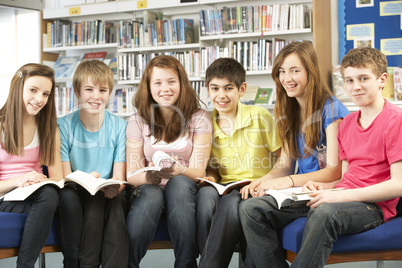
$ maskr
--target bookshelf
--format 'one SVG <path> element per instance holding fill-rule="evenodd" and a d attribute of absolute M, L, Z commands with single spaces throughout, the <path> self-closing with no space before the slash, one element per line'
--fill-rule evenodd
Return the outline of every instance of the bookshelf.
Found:
<path fill-rule="evenodd" d="M 331 21 L 330 0 L 263 0 L 243 1 L 223 0 L 219 1 L 207 0 L 200 0 L 196 2 L 182 3 L 178 0 L 167 0 L 163 1 L 150 0 L 146 1 L 117 1 L 88 4 L 43 10 L 43 20 L 42 31 L 45 35 L 47 29 L 46 23 L 59 19 L 76 22 L 91 20 L 132 21 L 143 20 L 146 12 L 152 12 L 163 13 L 163 20 L 174 20 L 180 18 L 194 19 L 194 28 L 195 42 L 189 44 L 154 46 L 128 47 L 122 47 L 117 43 L 74 46 L 48 47 L 45 37 L 43 40 L 44 46 L 42 55 L 48 55 L 44 59 L 52 55 L 69 56 L 82 55 L 89 52 L 107 51 L 107 57 L 115 57 L 133 55 L 144 55 L 154 53 L 160 53 L 183 54 L 183 57 L 188 57 L 192 62 L 206 48 L 227 48 L 237 42 L 243 42 L 251 44 L 259 39 L 273 40 L 277 39 L 294 40 L 307 40 L 312 41 L 317 52 L 320 67 L 325 76 L 326 81 L 330 81 L 332 68 L 331 47 Z M 200 23 L 200 10 L 231 8 L 248 5 L 256 6 L 276 4 L 305 5 L 310 12 L 310 27 L 301 29 L 248 32 L 201 36 Z M 247 73 L 247 83 L 251 86 L 274 87 L 270 69 L 259 70 L 249 69 Z M 130 86 L 136 86 L 139 82 L 139 76 L 123 79 L 117 78 L 115 89 L 126 88 Z M 190 80 L 195 83 L 204 80 L 204 71 L 208 64 L 204 62 L 204 68 L 193 74 L 189 74 Z M 267 105 L 267 109 L 272 110 L 273 105 Z M 57 81 L 63 83 L 68 83 L 68 81 Z"/>

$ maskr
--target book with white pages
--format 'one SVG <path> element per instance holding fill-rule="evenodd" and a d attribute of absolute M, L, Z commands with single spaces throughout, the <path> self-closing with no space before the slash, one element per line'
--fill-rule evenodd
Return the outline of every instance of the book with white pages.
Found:
<path fill-rule="evenodd" d="M 68 174 L 65 178 L 59 181 L 50 180 L 50 179 L 29 186 L 21 187 L 16 188 L 3 196 L 4 201 L 20 201 L 24 200 L 32 194 L 37 190 L 43 186 L 49 184 L 56 186 L 59 188 L 63 188 L 66 184 L 70 182 L 74 182 L 80 185 L 85 189 L 92 195 L 94 195 L 100 190 L 108 186 L 115 185 L 119 185 L 125 184 L 130 185 L 134 187 L 134 185 L 126 181 L 123 181 L 111 179 L 96 178 L 96 177 L 88 173 L 81 171 L 77 170 L 72 173 Z"/>
<path fill-rule="evenodd" d="M 272 196 L 276 201 L 280 209 L 300 207 L 306 206 L 307 202 L 313 198 L 309 195 L 314 192 L 311 191 L 302 191 L 302 187 L 294 187 L 285 189 L 277 190 L 266 190 L 264 194 Z M 343 188 L 332 188 L 334 189 L 320 190 L 323 191 L 330 191 L 343 190 Z"/>
<path fill-rule="evenodd" d="M 210 181 L 206 179 L 202 178 L 196 178 L 207 183 L 213 186 L 218 191 L 219 195 L 224 195 L 230 193 L 233 189 L 240 188 L 252 182 L 248 179 L 245 179 L 227 184 L 225 185 Z"/>
<path fill-rule="evenodd" d="M 145 167 L 137 170 L 132 171 L 127 174 L 127 178 L 128 178 L 139 173 L 147 171 L 159 171 L 166 167 L 165 163 L 167 162 L 171 165 L 170 166 L 174 163 L 180 164 L 179 162 L 166 153 L 162 151 L 157 151 L 153 154 L 152 159 L 152 161 L 154 165 L 152 166 Z"/>

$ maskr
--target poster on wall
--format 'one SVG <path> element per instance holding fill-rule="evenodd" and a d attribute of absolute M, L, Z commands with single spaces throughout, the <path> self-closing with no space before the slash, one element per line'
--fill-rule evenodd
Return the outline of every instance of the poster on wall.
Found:
<path fill-rule="evenodd" d="M 356 8 L 369 7 L 374 6 L 374 0 L 356 0 Z"/>
<path fill-rule="evenodd" d="M 402 1 L 391 1 L 357 0 L 353 1 L 347 0 L 338 0 L 339 58 L 339 62 L 350 49 L 361 46 L 370 46 L 380 50 L 387 56 L 388 66 L 402 67 L 402 24 Z"/>
<path fill-rule="evenodd" d="M 347 25 L 346 30 L 347 35 L 346 39 L 349 40 L 353 40 L 353 48 L 362 47 L 362 46 L 371 47 L 375 47 L 374 39 L 375 35 L 374 30 L 375 32 L 375 25 L 372 23 L 368 24 L 365 24 Z"/>
<path fill-rule="evenodd" d="M 390 39 L 381 39 L 381 49 L 380 49 L 382 53 L 388 56 L 393 55 L 402 55 L 402 38 L 392 38 Z"/>

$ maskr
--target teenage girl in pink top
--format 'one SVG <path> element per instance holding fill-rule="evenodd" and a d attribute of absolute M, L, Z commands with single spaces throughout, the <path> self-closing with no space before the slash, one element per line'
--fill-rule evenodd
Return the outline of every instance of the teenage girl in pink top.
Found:
<path fill-rule="evenodd" d="M 39 64 L 26 64 L 20 68 L 12 78 L 8 99 L 0 111 L 0 196 L 18 187 L 30 186 L 46 179 L 42 171 L 42 165 L 47 165 L 50 177 L 62 178 L 62 169 L 60 155 L 60 138 L 57 126 L 54 95 L 55 84 L 53 68 Z M 22 202 L 4 201 L 0 198 L 0 212 L 7 212 L 28 214 L 25 224 L 17 261 L 17 267 L 33 267 L 47 239 L 58 204 L 58 194 L 56 188 L 49 186 L 43 186 Z"/>
<path fill-rule="evenodd" d="M 176 158 L 180 164 L 174 164 L 158 172 L 147 171 L 128 177 L 128 181 L 134 183 L 137 187 L 130 197 L 131 204 L 128 216 L 127 224 L 130 245 L 129 258 L 129 267 L 137 267 L 152 241 L 161 214 L 165 210 L 169 234 L 172 241 L 175 255 L 175 267 L 197 267 L 196 259 L 198 256 L 195 202 L 195 196 L 198 190 L 198 182 L 196 178 L 204 176 L 206 167 L 210 154 L 212 127 L 210 115 L 206 111 L 201 109 L 198 97 L 191 85 L 183 67 L 177 59 L 171 56 L 156 56 L 148 64 L 143 74 L 133 103 L 138 112 L 131 117 L 128 123 L 126 131 L 127 137 L 127 171 L 130 172 L 152 164 L 152 156 L 155 151 L 161 150 Z"/>

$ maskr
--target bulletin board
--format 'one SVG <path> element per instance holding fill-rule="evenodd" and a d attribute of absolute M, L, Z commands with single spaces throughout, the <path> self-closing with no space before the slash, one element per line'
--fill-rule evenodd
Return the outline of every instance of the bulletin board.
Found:
<path fill-rule="evenodd" d="M 402 67 L 402 1 L 398 0 L 389 1 L 371 0 L 338 0 L 339 44 L 339 64 L 345 54 L 351 49 L 360 46 L 369 46 L 377 48 L 387 56 L 388 66 L 397 67 Z"/>

